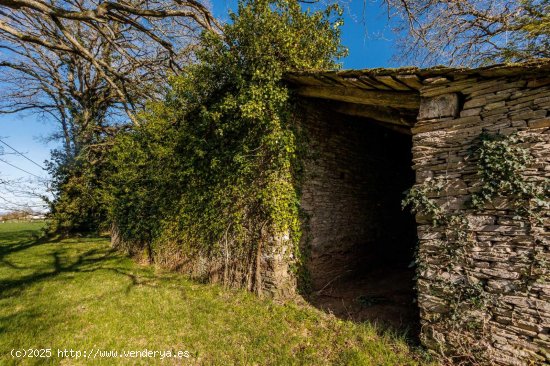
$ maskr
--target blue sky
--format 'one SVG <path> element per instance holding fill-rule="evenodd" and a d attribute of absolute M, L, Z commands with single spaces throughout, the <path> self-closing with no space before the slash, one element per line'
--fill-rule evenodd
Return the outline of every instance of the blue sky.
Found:
<path fill-rule="evenodd" d="M 342 42 L 349 50 L 349 56 L 343 60 L 343 67 L 347 69 L 357 69 L 395 66 L 391 61 L 392 56 L 397 52 L 395 38 L 385 12 L 379 1 L 373 0 L 346 0 L 342 3 L 345 11 L 344 18 L 345 23 L 342 29 Z M 52 121 L 42 120 L 31 114 L 22 115 L 0 115 L 0 138 L 33 160 L 41 164 L 49 158 L 49 151 L 57 146 L 55 142 L 45 143 L 44 140 L 55 131 L 55 125 Z M 6 155 L 1 158 L 10 163 L 35 175 L 46 177 L 46 172 L 27 160 L 17 155 Z M 0 160 L 0 176 L 10 179 L 35 180 L 33 176 L 16 169 Z M 219 19 L 226 20 L 228 10 L 235 8 L 236 0 L 212 0 L 212 6 L 214 14 Z M 29 202 L 34 205 L 38 204 L 38 200 L 30 200 L 25 197 L 15 197 L 0 190 L 0 196 L 20 203 Z M 10 152 L 9 148 L 5 148 L 4 152 Z M 38 189 L 42 189 L 35 184 L 31 182 Z"/>

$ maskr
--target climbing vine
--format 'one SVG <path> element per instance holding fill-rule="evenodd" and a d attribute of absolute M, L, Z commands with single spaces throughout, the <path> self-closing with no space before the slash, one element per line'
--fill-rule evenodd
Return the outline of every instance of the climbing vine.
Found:
<path fill-rule="evenodd" d="M 172 91 L 166 101 L 150 106 L 143 116 L 144 125 L 118 138 L 112 153 L 113 178 L 108 192 L 111 218 L 116 225 L 121 241 L 133 243 L 134 247 L 147 246 L 155 261 L 184 270 L 212 275 L 215 271 L 227 283 L 245 284 L 252 290 L 260 291 L 262 282 L 260 264 L 265 252 L 272 256 L 287 255 L 292 263 L 300 260 L 299 174 L 301 138 L 291 118 L 293 108 L 289 91 L 281 79 L 286 71 L 337 68 L 336 60 L 346 52 L 339 44 L 341 13 L 337 5 L 318 12 L 304 11 L 296 0 L 242 0 L 224 28 L 223 35 L 210 32 L 203 35 L 197 57 L 199 62 L 171 81 Z M 278 247 L 282 253 L 269 252 Z M 272 245 L 275 240 L 282 245 Z"/>
<path fill-rule="evenodd" d="M 476 278 L 474 271 L 475 264 L 471 255 L 472 249 L 476 242 L 474 225 L 471 221 L 476 215 L 492 210 L 497 210 L 497 204 L 512 208 L 514 215 L 511 219 L 522 223 L 527 234 L 534 238 L 530 258 L 531 262 L 526 268 L 521 279 L 515 282 L 515 291 L 527 291 L 535 282 L 547 280 L 550 268 L 543 255 L 544 248 L 539 226 L 550 207 L 550 183 L 548 179 L 536 180 L 528 179 L 528 170 L 533 158 L 523 138 L 516 134 L 508 135 L 482 133 L 474 144 L 470 159 L 476 161 L 478 183 L 473 188 L 470 201 L 460 206 L 452 208 L 444 198 L 448 183 L 446 176 L 438 176 L 410 189 L 402 203 L 404 207 L 410 207 L 411 211 L 430 220 L 431 224 L 428 229 L 433 239 L 430 244 L 438 247 L 440 273 L 434 277 L 443 293 L 435 293 L 437 298 L 446 299 L 447 314 L 440 313 L 438 321 L 447 328 L 447 336 L 455 338 L 455 344 L 463 345 L 462 349 L 455 349 L 454 354 L 459 353 L 468 362 L 481 362 L 484 358 L 484 347 L 480 336 L 485 330 L 485 322 L 491 317 L 490 309 L 500 301 L 498 296 L 486 290 L 484 280 Z M 431 254 L 428 249 L 419 248 L 416 263 L 425 263 Z M 420 279 L 427 268 L 423 266 L 416 269 Z M 442 354 L 447 354 L 443 340 L 439 345 Z M 470 330 L 470 334 L 465 334 L 463 330 Z"/>
<path fill-rule="evenodd" d="M 540 220 L 544 210 L 549 208 L 548 194 L 549 190 L 548 181 L 538 182 L 528 181 L 524 173 L 532 159 L 528 149 L 521 145 L 525 142 L 517 134 L 509 136 L 501 135 L 491 135 L 484 133 L 479 138 L 479 149 L 478 174 L 481 184 L 479 191 L 472 195 L 472 206 L 476 209 L 480 209 L 496 197 L 513 198 L 512 203 L 518 216 L 530 220 Z"/>

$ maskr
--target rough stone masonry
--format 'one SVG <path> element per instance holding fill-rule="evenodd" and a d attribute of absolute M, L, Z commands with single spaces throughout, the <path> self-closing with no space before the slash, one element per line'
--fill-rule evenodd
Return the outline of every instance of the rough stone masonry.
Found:
<path fill-rule="evenodd" d="M 401 193 L 401 175 L 377 175 L 385 169 L 403 169 L 403 160 L 415 171 L 416 187 L 433 180 L 443 180 L 445 187 L 431 196 L 440 206 L 450 211 L 463 212 L 468 219 L 471 242 L 465 249 L 467 259 L 461 268 L 450 268 L 440 235 L 425 217 L 416 216 L 419 255 L 417 289 L 418 305 L 421 321 L 421 340 L 427 348 L 453 356 L 467 356 L 472 363 L 503 365 L 550 365 L 550 282 L 543 279 L 526 287 L 521 285 L 523 277 L 532 269 L 534 250 L 550 261 L 550 213 L 545 211 L 542 223 L 528 229 L 524 222 L 518 219 L 507 200 L 497 200 L 480 212 L 468 211 L 466 204 L 479 185 L 479 178 L 472 152 L 476 140 L 482 132 L 507 135 L 518 133 L 534 159 L 524 174 L 527 179 L 541 183 L 550 179 L 550 60 L 541 60 L 533 63 L 494 66 L 477 69 L 436 68 L 421 70 L 416 68 L 297 73 L 287 75 L 286 79 L 297 95 L 307 100 L 300 116 L 311 148 L 320 154 L 305 162 L 302 204 L 310 219 L 304 223 L 310 248 L 319 266 L 349 259 L 332 255 L 359 242 L 367 242 L 366 251 L 381 237 L 389 237 L 379 230 L 395 231 L 397 241 L 406 218 L 392 218 L 385 209 L 402 198 L 378 195 L 379 186 L 395 187 L 396 196 Z M 260 293 L 277 297 L 293 297 L 297 282 L 285 241 L 274 238 L 258 260 L 263 280 Z M 483 326 L 448 330 L 447 321 L 462 304 L 460 299 L 450 307 L 449 298 L 459 295 L 451 293 L 458 273 L 466 273 L 469 282 L 475 283 L 494 300 L 482 310 L 469 312 L 472 322 Z M 197 258 L 189 274 L 207 277 L 212 281 L 222 281 L 220 258 Z M 326 275 L 313 261 L 308 264 L 314 282 L 323 283 L 339 274 Z M 474 335 L 485 352 L 478 352 L 462 342 Z M 386 129 L 402 135 L 384 138 L 380 131 Z M 115 234 L 112 244 L 121 245 Z M 359 161 L 366 170 L 356 166 Z"/>
<path fill-rule="evenodd" d="M 550 60 L 542 60 L 535 63 L 493 66 L 474 70 L 441 68 L 422 70 L 412 68 L 392 70 L 382 69 L 290 74 L 287 78 L 297 93 L 319 107 L 304 110 L 307 115 L 303 116 L 314 136 L 337 136 L 341 147 L 333 146 L 337 160 L 326 150 L 321 158 L 337 161 L 356 161 L 358 157 L 342 156 L 355 142 L 356 133 L 350 134 L 350 145 L 341 139 L 346 136 L 336 127 L 338 118 L 360 117 L 364 123 L 372 123 L 402 132 L 412 138 L 412 166 L 416 175 L 416 187 L 431 181 L 443 181 L 445 187 L 431 196 L 444 210 L 463 213 L 468 219 L 468 231 L 471 241 L 466 250 L 464 268 L 450 268 L 441 237 L 428 218 L 417 216 L 420 261 L 417 283 L 418 306 L 421 318 L 421 339 L 426 348 L 452 356 L 463 356 L 471 363 L 506 365 L 537 365 L 550 364 L 550 283 L 543 278 L 526 287 L 522 285 L 524 277 L 531 270 L 535 251 L 550 261 L 550 212 L 544 212 L 542 222 L 529 229 L 515 214 L 507 200 L 495 200 L 481 211 L 468 210 L 467 203 L 480 184 L 474 155 L 475 141 L 483 133 L 521 136 L 533 159 L 524 174 L 528 180 L 542 184 L 550 179 Z M 356 224 L 357 217 L 343 218 L 341 212 L 328 206 L 338 203 L 330 194 L 354 193 L 348 178 L 340 189 L 337 185 L 343 181 L 334 175 L 341 169 L 337 164 L 326 171 L 327 177 L 306 181 L 302 203 L 310 217 L 309 237 L 316 255 L 325 248 L 334 251 L 334 246 L 349 244 L 349 236 L 374 229 L 366 225 L 361 231 L 343 232 Z M 458 280 L 456 273 L 466 273 L 469 282 L 474 283 L 493 300 L 481 310 L 468 312 L 473 323 L 483 325 L 450 330 L 446 322 L 461 305 L 459 296 L 448 292 Z M 306 163 L 306 172 L 317 172 L 328 163 Z M 477 339 L 482 352 L 464 343 L 464 339 Z M 355 178 L 368 179 L 367 172 L 356 172 Z M 330 146 L 323 140 L 313 139 L 312 144 Z M 348 206 L 353 208 L 353 197 L 345 195 Z M 316 189 L 324 202 L 315 201 Z M 320 116 L 329 107 L 330 118 Z M 459 298 L 458 302 L 450 305 L 449 297 Z M 330 132 L 323 134 L 316 130 L 323 128 Z M 331 214 L 338 223 L 331 226 Z M 369 217 L 368 213 L 355 209 L 364 216 Z M 311 128 L 311 119 L 319 121 Z M 358 200 L 367 201 L 358 193 Z M 334 117 L 334 112 L 340 113 L 340 117 Z"/>
<path fill-rule="evenodd" d="M 534 159 L 525 174 L 532 180 L 539 181 L 550 178 L 550 76 L 546 70 L 540 73 L 518 72 L 501 76 L 487 77 L 469 75 L 463 79 L 448 80 L 444 77 L 427 80 L 427 85 L 420 91 L 422 97 L 418 119 L 413 129 L 413 160 L 418 185 L 427 180 L 441 178 L 447 182 L 446 187 L 436 198 L 440 204 L 450 209 L 461 209 L 470 198 L 478 179 L 474 162 L 470 161 L 475 139 L 483 132 L 509 135 L 515 133 L 523 136 Z M 545 364 L 550 362 L 550 282 L 539 281 L 526 289 L 518 285 L 531 264 L 535 245 L 541 246 L 545 256 L 550 259 L 550 222 L 548 211 L 542 223 L 537 228 L 540 242 L 536 243 L 533 235 L 505 202 L 493 202 L 492 207 L 468 218 L 475 242 L 468 250 L 470 264 L 466 271 L 473 281 L 478 281 L 497 301 L 482 313 L 477 315 L 486 325 L 484 334 L 490 360 L 496 364 L 509 365 Z M 450 310 L 446 305 L 444 288 L 452 278 L 445 264 L 440 261 L 443 249 L 427 223 L 420 220 L 418 226 L 420 251 L 425 254 L 426 262 L 418 280 L 418 298 L 422 321 L 422 335 L 424 344 L 432 348 L 437 348 L 439 342 L 456 349 L 460 347 L 461 334 L 446 334 L 442 321 Z"/>

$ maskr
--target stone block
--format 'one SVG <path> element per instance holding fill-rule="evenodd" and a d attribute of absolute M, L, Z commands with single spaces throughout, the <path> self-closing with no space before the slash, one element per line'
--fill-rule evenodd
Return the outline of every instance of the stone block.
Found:
<path fill-rule="evenodd" d="M 543 128 L 550 127 L 550 117 L 546 117 L 548 118 L 536 119 L 528 121 L 528 126 L 531 128 Z"/>
<path fill-rule="evenodd" d="M 429 98 L 422 98 L 421 101 L 418 120 L 430 119 L 445 117 L 457 117 L 459 112 L 459 99 L 458 94 L 454 93 L 449 94 L 445 94 L 440 96 Z"/>

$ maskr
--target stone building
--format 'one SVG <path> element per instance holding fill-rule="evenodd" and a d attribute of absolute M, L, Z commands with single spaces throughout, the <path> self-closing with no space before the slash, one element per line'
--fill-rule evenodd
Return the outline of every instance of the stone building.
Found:
<path fill-rule="evenodd" d="M 335 312 L 341 311 L 336 304 L 343 299 L 353 300 L 360 319 L 391 315 L 389 321 L 413 322 L 420 313 L 419 332 L 423 344 L 429 348 L 467 362 L 504 365 L 550 364 L 550 287 L 545 264 L 550 258 L 550 213 L 543 208 L 538 221 L 531 224 L 517 215 L 513 197 L 496 199 L 473 211 L 468 204 L 480 183 L 475 149 L 481 134 L 515 136 L 532 157 L 522 175 L 537 186 L 547 185 L 550 178 L 550 60 L 531 63 L 493 66 L 475 69 L 436 68 L 426 69 L 409 68 L 287 74 L 286 80 L 300 97 L 300 125 L 309 146 L 302 189 L 302 206 L 307 215 L 304 249 L 308 254 L 307 265 L 314 302 Z M 411 186 L 424 187 L 431 182 L 439 182 L 442 186 L 429 192 L 430 199 L 445 210 L 465 219 L 466 244 L 457 246 L 452 235 L 445 236 L 445 228 L 435 227 L 427 216 L 410 214 L 400 206 L 405 192 Z M 265 255 L 265 289 L 274 293 L 286 293 L 295 285 L 282 256 Z M 408 265 L 414 260 L 417 244 L 417 275 Z M 452 263 L 449 251 L 460 251 L 460 259 Z"/>
<path fill-rule="evenodd" d="M 304 235 L 301 245 L 306 271 L 297 271 L 284 233 L 271 239 L 254 258 L 254 267 L 259 274 L 257 284 L 258 294 L 291 298 L 299 286 L 306 286 L 310 303 L 344 318 L 377 321 L 411 329 L 428 349 L 465 364 L 528 365 L 550 365 L 550 59 L 535 62 L 470 69 L 437 67 L 428 69 L 409 68 L 296 73 L 286 75 L 286 81 L 297 97 L 296 124 L 307 148 L 300 187 Z M 475 208 L 472 200 L 484 186 L 480 167 L 480 140 L 482 136 L 507 137 L 500 147 L 506 159 L 519 150 L 527 155 L 518 177 L 509 172 L 515 181 L 512 188 L 525 190 L 514 196 L 501 192 Z M 193 276 L 222 282 L 228 258 L 186 258 L 191 268 L 185 272 Z M 432 208 L 431 215 L 424 212 L 414 215 L 402 208 L 404 192 L 412 187 L 418 194 L 416 198 Z M 125 247 L 114 230 L 112 238 L 114 247 Z M 514 167 L 514 161 L 500 161 L 497 165 Z M 534 192 L 543 193 L 533 199 L 525 199 Z M 252 288 L 242 281 L 234 285 Z M 521 215 L 520 211 L 538 214 Z M 444 216 L 435 221 L 435 214 Z"/>

